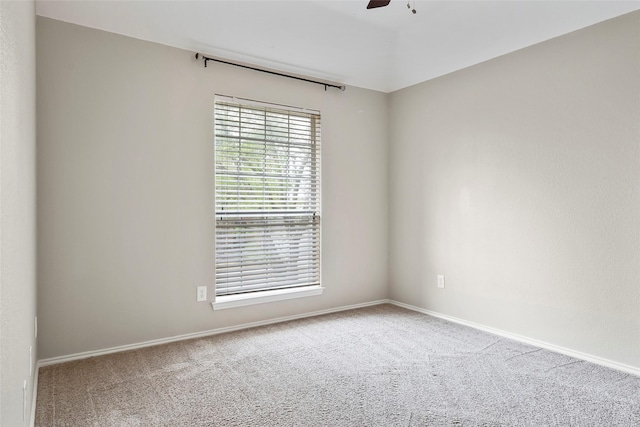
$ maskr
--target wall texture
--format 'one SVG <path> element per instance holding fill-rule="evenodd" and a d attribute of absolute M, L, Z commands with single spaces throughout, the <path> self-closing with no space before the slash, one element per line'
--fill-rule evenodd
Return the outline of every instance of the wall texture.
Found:
<path fill-rule="evenodd" d="M 35 176 L 36 118 L 35 81 L 35 6 L 33 1 L 1 1 L 0 6 L 0 345 L 0 426 L 17 426 L 28 425 L 35 374 L 36 348 L 34 333 L 34 323 L 36 312 L 36 257 L 35 204 L 36 199 Z M 22 391 L 25 379 L 27 383 L 26 393 Z M 29 347 L 33 348 L 30 366 Z M 27 397 L 23 405 L 23 392 Z"/>
<path fill-rule="evenodd" d="M 390 255 L 391 299 L 640 368 L 640 154 L 640 12 L 635 12 L 431 81 L 393 93 L 390 98 Z M 436 274 L 446 275 L 446 289 L 436 287 Z"/>
<path fill-rule="evenodd" d="M 38 293 L 40 328 L 40 355 L 42 359 L 88 351 L 387 298 L 388 228 L 388 130 L 387 97 L 381 93 L 351 87 L 344 92 L 210 62 L 207 69 L 190 52 L 44 18 L 37 18 L 38 149 Z M 213 106 L 216 93 L 321 110 L 322 114 L 323 279 L 324 295 L 213 312 L 209 303 L 196 303 L 196 285 L 209 285 L 209 296 L 213 295 L 214 257 Z"/>
<path fill-rule="evenodd" d="M 206 70 L 189 52 L 43 18 L 37 21 L 38 143 L 38 296 L 40 323 L 40 358 L 48 358 L 391 297 L 392 299 L 640 368 L 640 97 L 640 13 L 636 12 L 389 95 L 353 88 L 341 92 L 212 63 Z M 195 302 L 195 286 L 207 284 L 213 293 L 213 95 L 217 93 L 318 109 L 323 112 L 323 281 L 327 289 L 322 296 L 212 312 L 209 304 Z M 436 288 L 436 274 L 446 274 L 446 289 Z"/>

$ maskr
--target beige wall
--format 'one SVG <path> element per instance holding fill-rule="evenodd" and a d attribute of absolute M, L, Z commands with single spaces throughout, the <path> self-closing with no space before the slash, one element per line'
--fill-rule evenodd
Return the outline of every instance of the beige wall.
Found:
<path fill-rule="evenodd" d="M 38 248 L 40 355 L 43 359 L 336 307 L 387 298 L 387 267 L 388 183 L 387 162 L 388 116 L 385 94 L 351 87 L 344 92 L 210 62 L 207 69 L 190 52 L 39 17 L 37 21 L 38 143 Z M 195 303 L 196 286 L 209 285 L 209 297 L 213 292 L 214 219 L 213 180 L 213 102 L 216 93 L 321 110 L 323 123 L 322 156 L 323 235 L 322 274 L 324 295 L 213 312 L 209 303 Z"/>
<path fill-rule="evenodd" d="M 1 1 L 0 7 L 0 232 L 0 426 L 28 426 L 35 374 L 36 348 L 34 333 L 34 320 L 36 313 L 36 294 L 35 259 L 36 251 L 35 228 L 35 148 L 36 144 L 35 59 L 35 9 L 33 1 Z M 23 383 L 27 380 L 26 399 L 26 419 L 23 413 Z M 29 347 L 34 348 L 30 366 Z"/>
<path fill-rule="evenodd" d="M 353 88 L 341 92 L 220 65 L 195 63 L 190 52 L 38 17 L 38 262 L 41 359 L 391 297 L 409 304 L 640 368 L 640 56 L 640 13 L 636 12 L 389 95 Z M 213 312 L 209 304 L 195 303 L 195 287 L 204 284 L 213 292 L 212 108 L 215 93 L 320 109 L 323 114 L 323 281 L 327 289 L 323 296 Z M 436 288 L 436 274 L 446 274 L 446 289 Z"/>
<path fill-rule="evenodd" d="M 640 362 L 640 14 L 635 12 L 437 79 L 393 93 L 390 100 L 390 255 L 391 299 L 637 367 Z M 437 289 L 436 274 L 446 275 L 446 289 Z"/>

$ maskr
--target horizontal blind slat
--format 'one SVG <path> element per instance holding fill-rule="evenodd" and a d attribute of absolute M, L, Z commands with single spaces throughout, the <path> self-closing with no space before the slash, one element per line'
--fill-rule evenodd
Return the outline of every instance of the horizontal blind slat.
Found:
<path fill-rule="evenodd" d="M 238 272 L 234 274 L 216 274 L 216 279 L 218 284 L 230 283 L 231 284 L 241 282 L 245 285 L 249 280 L 260 281 L 279 280 L 283 278 L 293 278 L 298 277 L 313 278 L 317 277 L 318 269 L 310 268 L 305 269 L 291 270 L 253 270 L 250 272 Z"/>

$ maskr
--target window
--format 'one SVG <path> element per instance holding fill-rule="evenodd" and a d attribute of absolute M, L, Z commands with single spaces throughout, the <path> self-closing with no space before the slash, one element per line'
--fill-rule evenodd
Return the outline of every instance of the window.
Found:
<path fill-rule="evenodd" d="M 238 296 L 232 300 L 244 300 L 271 295 L 290 294 L 294 291 L 320 290 L 320 116 L 318 112 L 220 96 L 216 96 L 215 107 L 215 212 L 216 216 L 215 285 L 216 303 L 221 297 Z"/>

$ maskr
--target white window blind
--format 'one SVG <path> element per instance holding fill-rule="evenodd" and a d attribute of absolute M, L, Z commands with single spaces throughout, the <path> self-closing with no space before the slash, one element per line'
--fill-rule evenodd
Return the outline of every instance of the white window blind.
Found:
<path fill-rule="evenodd" d="M 320 117 L 318 113 L 225 97 L 216 96 L 215 109 L 215 191 L 216 235 L 215 266 L 216 296 L 230 295 L 269 290 L 320 285 Z"/>

